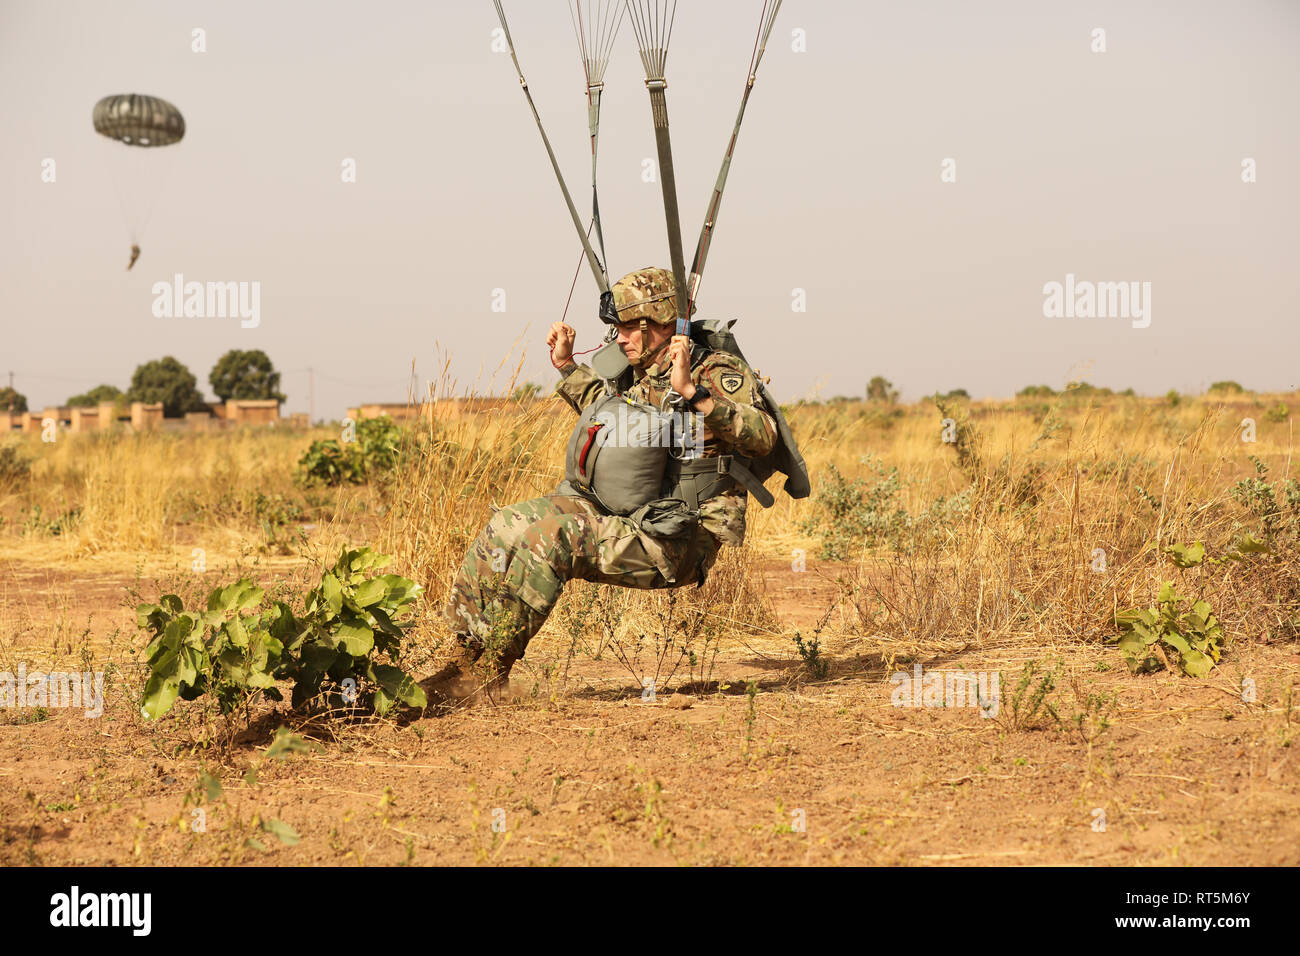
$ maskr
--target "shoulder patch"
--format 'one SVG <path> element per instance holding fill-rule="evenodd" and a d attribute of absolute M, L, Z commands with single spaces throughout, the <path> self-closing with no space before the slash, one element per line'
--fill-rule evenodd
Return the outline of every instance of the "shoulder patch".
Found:
<path fill-rule="evenodd" d="M 736 372 L 726 371 L 719 378 L 719 382 L 724 391 L 729 395 L 737 392 L 742 386 L 744 382 L 744 376 Z"/>

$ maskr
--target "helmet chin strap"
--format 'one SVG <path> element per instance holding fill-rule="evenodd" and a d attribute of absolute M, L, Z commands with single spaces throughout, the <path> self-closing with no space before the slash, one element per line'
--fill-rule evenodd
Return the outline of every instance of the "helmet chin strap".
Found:
<path fill-rule="evenodd" d="M 671 343 L 671 338 L 667 339 L 651 352 L 644 352 L 648 334 L 648 321 L 643 317 L 640 321 L 643 353 L 636 363 L 629 363 L 638 368 L 645 368 L 652 364 Z"/>

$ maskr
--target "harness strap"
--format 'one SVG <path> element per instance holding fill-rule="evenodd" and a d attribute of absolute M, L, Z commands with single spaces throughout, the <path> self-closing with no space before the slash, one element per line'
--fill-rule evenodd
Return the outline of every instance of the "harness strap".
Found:
<path fill-rule="evenodd" d="M 715 458 L 703 458 L 682 462 L 673 466 L 674 486 L 667 496 L 684 499 L 691 510 L 698 510 L 701 503 L 726 491 L 738 484 L 745 488 L 764 508 L 772 507 L 775 499 L 747 466 L 749 459 L 733 455 L 723 455 Z"/>

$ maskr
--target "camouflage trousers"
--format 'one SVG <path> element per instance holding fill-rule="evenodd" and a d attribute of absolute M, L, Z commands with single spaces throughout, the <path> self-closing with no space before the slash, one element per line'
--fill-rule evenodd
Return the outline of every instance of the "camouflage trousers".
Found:
<path fill-rule="evenodd" d="M 497 511 L 466 554 L 443 615 L 461 642 L 476 651 L 481 649 L 501 673 L 507 673 L 557 603 L 566 580 L 578 579 L 640 589 L 660 589 L 700 583 L 716 558 L 719 540 L 699 526 L 689 537 L 663 538 L 646 534 L 629 518 L 603 514 L 594 504 L 578 496 L 554 495 L 530 500 Z"/>

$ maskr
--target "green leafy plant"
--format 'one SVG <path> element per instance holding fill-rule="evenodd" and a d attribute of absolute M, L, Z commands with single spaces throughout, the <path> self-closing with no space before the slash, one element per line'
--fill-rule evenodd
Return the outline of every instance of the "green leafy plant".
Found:
<path fill-rule="evenodd" d="M 318 485 L 334 486 L 347 483 L 358 483 L 362 480 L 356 466 L 356 456 L 350 454 L 336 439 L 314 441 L 298 462 L 297 482 L 303 486 Z"/>
<path fill-rule="evenodd" d="M 398 622 L 423 590 L 417 583 L 394 574 L 380 575 L 373 573 L 389 563 L 390 558 L 367 548 L 343 551 L 333 569 L 323 573 L 320 586 L 307 595 L 302 632 L 290 649 L 299 656 L 292 702 L 296 707 L 317 694 L 326 676 L 336 682 L 363 677 L 371 689 L 375 711 L 382 716 L 398 701 L 414 706 L 425 706 L 425 695 L 412 678 L 397 665 L 404 631 Z M 377 663 L 378 654 L 387 654 L 393 664 Z"/>
<path fill-rule="evenodd" d="M 142 714 L 154 720 L 170 710 L 176 699 L 193 700 L 207 692 L 214 694 L 224 714 L 262 694 L 274 700 L 283 699 L 274 683 L 285 675 L 284 640 L 295 628 L 290 608 L 278 602 L 274 607 L 257 613 L 265 592 L 246 578 L 210 593 L 205 611 L 186 611 L 178 595 L 164 594 L 158 604 L 142 604 L 137 608 L 139 628 L 150 630 L 154 636 L 145 651 L 150 672 L 142 698 Z"/>
<path fill-rule="evenodd" d="M 1177 663 L 1185 674 L 1196 677 L 1206 676 L 1220 659 L 1223 648 L 1228 641 L 1209 604 L 1200 600 L 1194 602 L 1176 592 L 1173 582 L 1166 581 L 1161 588 L 1154 607 L 1129 609 L 1115 613 L 1115 623 L 1121 633 L 1113 638 L 1134 674 L 1160 670 L 1168 663 Z"/>
<path fill-rule="evenodd" d="M 225 714 L 260 697 L 283 700 L 277 682 L 293 681 L 292 704 L 298 708 L 319 694 L 326 679 L 345 690 L 345 702 L 358 703 L 368 698 L 377 714 L 384 715 L 398 702 L 424 707 L 426 695 L 397 664 L 404 632 L 401 622 L 421 592 L 420 586 L 399 575 L 374 573 L 390 560 L 368 548 L 343 551 L 333 568 L 323 573 L 320 585 L 306 596 L 300 616 L 282 601 L 263 608 L 264 590 L 246 578 L 210 593 L 205 611 L 187 611 L 176 594 L 163 595 L 158 604 L 141 604 L 138 609 L 138 625 L 154 634 L 146 652 L 150 673 L 142 698 L 142 714 L 155 720 L 171 709 L 176 699 L 192 700 L 211 692 Z M 386 654 L 393 663 L 382 663 L 379 655 Z"/>
<path fill-rule="evenodd" d="M 312 443 L 299 461 L 296 479 L 302 486 L 321 485 L 333 486 L 348 483 L 356 484 L 387 477 L 395 470 L 402 456 L 404 436 L 400 427 L 386 416 L 370 419 L 364 419 L 356 425 L 356 440 L 342 443 L 334 439 L 318 440 Z"/>
<path fill-rule="evenodd" d="M 1203 542 L 1197 540 L 1190 545 L 1174 544 L 1164 547 L 1164 552 L 1176 566 L 1184 569 L 1199 566 L 1203 564 L 1217 565 L 1232 561 L 1244 561 L 1250 554 L 1268 553 L 1272 550 L 1267 543 L 1257 540 L 1248 533 L 1239 536 L 1228 550 L 1218 557 L 1208 556 Z"/>

